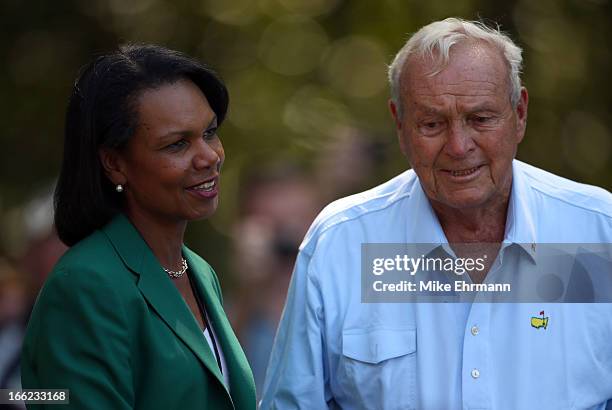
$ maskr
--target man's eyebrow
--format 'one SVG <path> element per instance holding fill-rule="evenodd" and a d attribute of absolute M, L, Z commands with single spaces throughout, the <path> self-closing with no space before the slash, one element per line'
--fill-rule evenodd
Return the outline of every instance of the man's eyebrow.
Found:
<path fill-rule="evenodd" d="M 443 110 L 440 110 L 433 107 L 423 105 L 416 103 L 414 103 L 412 109 L 413 107 L 412 111 L 417 112 L 419 112 L 427 114 L 434 114 L 438 115 L 443 113 Z"/>
<path fill-rule="evenodd" d="M 497 109 L 491 104 L 487 102 L 479 104 L 478 104 L 472 107 L 468 107 L 468 111 L 472 113 L 482 111 L 495 111 L 499 110 Z"/>

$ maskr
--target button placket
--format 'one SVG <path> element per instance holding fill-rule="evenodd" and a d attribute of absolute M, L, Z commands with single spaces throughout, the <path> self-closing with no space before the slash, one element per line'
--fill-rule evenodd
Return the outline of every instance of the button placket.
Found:
<path fill-rule="evenodd" d="M 470 309 L 470 312 L 465 323 L 464 333 L 463 356 L 462 389 L 462 398 L 464 408 L 488 408 L 491 402 L 490 391 L 490 385 L 491 381 L 489 377 L 485 377 L 489 366 L 489 350 L 488 348 L 490 332 L 490 328 L 491 304 L 485 303 L 473 303 Z"/>

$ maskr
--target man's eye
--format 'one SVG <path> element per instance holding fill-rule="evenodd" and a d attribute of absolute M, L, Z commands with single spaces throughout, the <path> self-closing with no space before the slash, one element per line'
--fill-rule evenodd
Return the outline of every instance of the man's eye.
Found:
<path fill-rule="evenodd" d="M 420 123 L 419 127 L 419 131 L 423 134 L 427 135 L 431 135 L 439 132 L 443 129 L 444 125 L 445 124 L 441 121 L 425 121 Z"/>
<path fill-rule="evenodd" d="M 490 122 L 494 118 L 490 116 L 474 116 L 473 119 L 474 122 L 478 124 L 486 124 Z"/>

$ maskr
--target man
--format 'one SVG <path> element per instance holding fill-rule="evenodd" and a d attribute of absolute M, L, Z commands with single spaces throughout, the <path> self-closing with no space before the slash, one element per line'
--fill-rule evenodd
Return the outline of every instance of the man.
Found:
<path fill-rule="evenodd" d="M 432 244 L 432 250 L 445 248 L 454 258 L 474 251 L 461 248 L 461 243 L 481 243 L 481 250 L 490 256 L 482 270 L 471 269 L 464 281 L 476 284 L 489 282 L 510 271 L 516 274 L 537 264 L 548 243 L 612 243 L 612 196 L 605 190 L 569 181 L 513 159 L 526 129 L 528 92 L 520 83 L 521 51 L 508 37 L 481 24 L 451 18 L 425 26 L 410 38 L 390 66 L 391 99 L 389 106 L 396 125 L 400 146 L 413 168 L 379 187 L 332 203 L 318 216 L 301 247 L 265 382 L 261 409 L 563 409 L 602 409 L 612 405 L 612 309 L 611 304 L 475 303 L 362 303 L 362 243 Z"/>

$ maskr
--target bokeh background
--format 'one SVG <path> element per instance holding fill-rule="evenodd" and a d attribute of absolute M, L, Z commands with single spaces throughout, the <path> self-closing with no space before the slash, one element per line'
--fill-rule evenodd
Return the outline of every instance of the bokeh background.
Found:
<path fill-rule="evenodd" d="M 220 276 L 228 309 L 260 384 L 299 242 L 316 213 L 330 200 L 374 186 L 408 168 L 397 146 L 395 132 L 387 108 L 386 66 L 411 33 L 429 22 L 451 16 L 497 23 L 524 49 L 524 82 L 531 93 L 527 136 L 519 148 L 519 159 L 566 177 L 612 189 L 612 96 L 609 78 L 612 68 L 612 2 L 608 0 L 510 0 L 502 2 L 479 0 L 422 1 L 418 0 L 81 0 L 1 0 L 0 5 L 0 86 L 1 92 L 0 167 L 0 387 L 16 384 L 15 359 L 31 302 L 50 267 L 65 248 L 53 236 L 51 194 L 61 159 L 64 110 L 77 70 L 98 53 L 106 52 L 125 42 L 152 42 L 189 53 L 215 68 L 227 82 L 231 98 L 229 117 L 219 131 L 226 151 L 220 208 L 212 220 L 191 224 L 186 243 L 211 262 Z"/>

